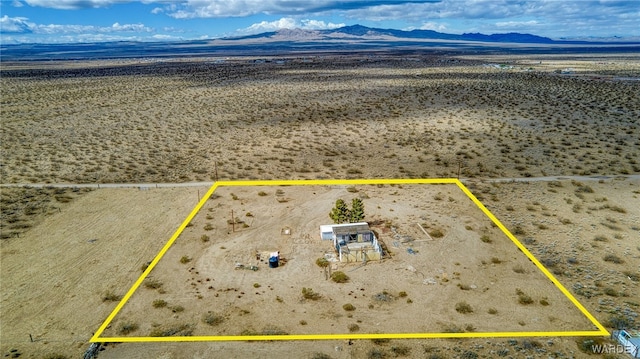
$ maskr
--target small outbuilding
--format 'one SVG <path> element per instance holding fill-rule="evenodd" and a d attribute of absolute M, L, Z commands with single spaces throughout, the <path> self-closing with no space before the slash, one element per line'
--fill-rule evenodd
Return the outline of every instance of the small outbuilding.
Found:
<path fill-rule="evenodd" d="M 364 262 L 370 260 L 380 260 L 382 257 L 382 249 L 374 233 L 366 222 L 361 222 L 357 223 L 352 223 L 328 225 L 324 225 L 320 226 L 320 235 L 322 240 L 332 240 L 333 246 L 338 254 L 340 262 Z"/>

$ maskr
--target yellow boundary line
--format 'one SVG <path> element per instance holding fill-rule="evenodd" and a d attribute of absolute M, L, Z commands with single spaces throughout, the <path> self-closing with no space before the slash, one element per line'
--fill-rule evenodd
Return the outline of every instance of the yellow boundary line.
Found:
<path fill-rule="evenodd" d="M 535 257 L 471 192 L 462 182 L 454 178 L 436 178 L 434 179 L 366 179 L 344 180 L 265 180 L 243 181 L 221 181 L 214 183 L 156 256 L 147 268 L 137 280 L 91 338 L 89 342 L 185 342 L 208 341 L 251 341 L 274 340 L 322 340 L 387 338 L 391 339 L 432 338 L 474 338 L 529 337 L 610 336 L 609 332 L 598 321 Z M 551 331 L 529 332 L 483 332 L 461 333 L 398 333 L 376 334 L 322 334 L 300 335 L 269 335 L 247 336 L 194 336 L 172 337 L 100 337 L 104 331 L 172 245 L 218 187 L 223 186 L 285 186 L 308 185 L 374 185 L 376 184 L 456 184 L 503 232 L 547 277 L 598 329 L 597 331 Z"/>

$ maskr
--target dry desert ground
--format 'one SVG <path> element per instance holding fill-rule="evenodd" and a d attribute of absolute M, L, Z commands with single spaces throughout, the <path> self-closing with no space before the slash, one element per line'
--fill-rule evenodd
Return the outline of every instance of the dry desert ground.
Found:
<path fill-rule="evenodd" d="M 0 354 L 7 357 L 44 358 L 82 357 L 89 339 L 204 194 L 208 187 L 157 188 L 153 187 L 84 189 L 73 184 L 118 183 L 161 183 L 259 179 L 404 178 L 458 177 L 608 330 L 620 325 L 639 326 L 640 299 L 640 60 L 636 55 L 531 56 L 324 55 L 285 59 L 284 63 L 246 58 L 229 59 L 105 60 L 66 62 L 2 63 L 0 82 L 1 100 L 2 184 L 71 184 L 67 187 L 1 187 Z M 151 334 L 235 335 L 245 333 L 354 333 L 442 331 L 592 330 L 591 326 L 455 186 L 282 187 L 287 201 L 277 201 L 276 188 L 242 188 L 220 187 L 147 278 L 163 283 L 160 289 L 139 288 L 105 334 L 114 334 L 129 322 L 132 336 Z M 349 340 L 108 344 L 99 358 L 289 357 L 318 358 L 414 357 L 419 358 L 586 358 L 587 338 L 562 337 L 522 338 Z M 339 265 L 351 279 L 342 285 L 326 279 L 315 261 L 326 249 L 317 232 L 337 197 L 364 196 L 367 220 L 375 224 L 391 255 L 388 259 L 363 265 Z M 261 263 L 258 271 L 234 270 L 235 262 L 249 262 L 256 252 L 276 249 L 289 261 L 274 270 Z M 226 222 L 230 208 L 236 210 L 248 227 L 230 233 Z M 445 232 L 443 237 L 425 241 L 416 223 Z M 302 299 L 301 287 L 310 287 L 322 296 L 318 301 Z M 464 301 L 473 312 L 461 313 L 454 308 Z M 279 234 L 284 225 L 293 228 L 290 237 Z M 535 302 L 522 305 L 519 292 Z M 356 310 L 344 311 L 343 304 L 352 304 Z"/>

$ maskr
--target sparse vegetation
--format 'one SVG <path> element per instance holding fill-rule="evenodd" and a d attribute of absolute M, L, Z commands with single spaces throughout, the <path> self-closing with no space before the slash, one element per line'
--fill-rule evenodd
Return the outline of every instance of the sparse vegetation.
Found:
<path fill-rule="evenodd" d="M 455 310 L 459 313 L 465 314 L 472 313 L 473 311 L 472 307 L 467 303 L 465 302 L 458 302 L 455 307 Z"/>
<path fill-rule="evenodd" d="M 331 280 L 337 283 L 346 283 L 349 279 L 349 278 L 344 272 L 340 271 L 336 271 L 332 273 L 331 274 Z"/>
<path fill-rule="evenodd" d="M 103 295 L 102 300 L 103 302 L 107 302 L 108 301 L 112 302 L 117 301 L 119 301 L 123 298 L 119 295 L 118 295 L 111 291 L 108 291 Z"/>
<path fill-rule="evenodd" d="M 603 257 L 603 259 L 604 261 L 613 263 L 617 264 L 621 264 L 625 262 L 619 257 L 613 254 L 608 254 Z"/>
<path fill-rule="evenodd" d="M 160 289 L 163 285 L 163 283 L 155 279 L 145 280 L 144 286 L 149 289 Z"/>
<path fill-rule="evenodd" d="M 357 308 L 350 303 L 346 303 L 348 304 L 345 304 L 341 307 L 346 311 L 353 311 Z"/>
<path fill-rule="evenodd" d="M 315 300 L 317 300 L 321 298 L 321 296 L 320 294 L 313 291 L 313 289 L 304 287 L 302 289 L 302 294 L 304 299 Z"/>
<path fill-rule="evenodd" d="M 119 324 L 117 329 L 117 333 L 121 335 L 127 335 L 137 330 L 138 330 L 139 326 L 137 323 L 130 322 L 128 321 L 124 321 Z"/>
<path fill-rule="evenodd" d="M 168 303 L 164 300 L 162 299 L 158 299 L 153 301 L 153 307 L 156 308 L 162 308 L 166 307 Z"/>
<path fill-rule="evenodd" d="M 210 311 L 206 313 L 205 313 L 202 318 L 202 322 L 203 322 L 211 326 L 216 326 L 224 322 L 225 319 L 224 316 L 218 314 Z"/>

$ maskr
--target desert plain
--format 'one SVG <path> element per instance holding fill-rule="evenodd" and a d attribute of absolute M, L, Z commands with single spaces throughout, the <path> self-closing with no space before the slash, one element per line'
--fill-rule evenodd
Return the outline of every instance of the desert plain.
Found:
<path fill-rule="evenodd" d="M 82 357 L 90 338 L 215 180 L 344 179 L 369 178 L 459 178 L 608 331 L 620 326 L 638 328 L 640 305 L 640 57 L 634 54 L 481 56 L 383 52 L 355 55 L 322 54 L 273 58 L 188 58 L 31 62 L 3 62 L 0 76 L 2 165 L 0 352 L 5 357 L 48 358 Z M 286 201 L 276 201 L 277 188 L 249 189 L 219 188 L 151 273 L 162 288 L 139 288 L 105 334 L 145 335 L 208 335 L 409 332 L 423 331 L 464 332 L 547 330 L 591 330 L 593 326 L 559 295 L 504 236 L 454 187 L 358 186 L 351 188 L 282 187 Z M 588 357 L 588 338 L 565 337 L 479 338 L 471 339 L 389 339 L 168 343 L 108 343 L 99 358 L 288 357 L 319 358 L 371 358 Z M 363 195 L 367 222 L 376 223 L 390 255 L 382 261 L 338 267 L 350 277 L 348 283 L 332 283 L 314 263 L 325 248 L 317 233 L 337 197 L 350 198 Z M 235 262 L 249 262 L 257 250 L 280 250 L 288 261 L 280 268 L 261 267 L 258 271 L 235 270 Z M 229 234 L 228 210 L 236 209 L 247 226 Z M 303 298 L 301 287 L 312 288 L 322 296 L 317 302 Z M 416 224 L 445 235 L 426 241 Z M 468 304 L 472 311 L 455 309 L 458 303 Z M 279 233 L 286 225 L 293 231 L 288 237 Z M 534 302 L 520 304 L 521 292 Z M 129 188 L 103 188 L 114 183 Z"/>

